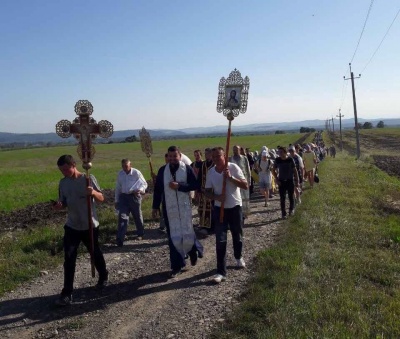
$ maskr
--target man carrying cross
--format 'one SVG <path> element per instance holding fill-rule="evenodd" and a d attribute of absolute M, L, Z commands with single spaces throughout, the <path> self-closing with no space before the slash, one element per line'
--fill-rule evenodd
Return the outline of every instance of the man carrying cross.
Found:
<path fill-rule="evenodd" d="M 64 266 L 64 287 L 60 297 L 56 303 L 61 306 L 69 305 L 72 301 L 72 294 L 78 246 L 82 240 L 90 253 L 92 277 L 95 277 L 95 267 L 99 274 L 97 287 L 102 288 L 108 283 L 108 274 L 103 256 L 98 243 L 98 223 L 94 202 L 104 202 L 104 197 L 94 176 L 89 175 L 89 170 L 92 166 L 91 162 L 96 152 L 91 142 L 96 137 L 108 138 L 113 132 L 113 126 L 108 120 L 102 120 L 98 123 L 92 118 L 93 106 L 88 100 L 79 100 L 75 105 L 74 111 L 79 117 L 75 118 L 72 123 L 67 120 L 61 120 L 56 125 L 56 133 L 63 138 L 67 138 L 73 135 L 79 141 L 78 154 L 82 162 L 82 166 L 86 170 L 86 174 L 81 173 L 77 170 L 75 161 L 71 155 L 64 155 L 59 158 L 57 164 L 64 177 L 59 183 L 59 200 L 53 204 L 54 209 L 68 208 L 68 218 L 65 225 L 64 246 L 65 257 Z"/>
<path fill-rule="evenodd" d="M 78 171 L 74 158 L 70 155 L 63 155 L 57 160 L 57 165 L 64 177 L 59 184 L 59 197 L 57 202 L 55 202 L 53 208 L 57 210 L 68 208 L 68 213 L 67 220 L 64 227 L 64 286 L 60 296 L 56 301 L 56 305 L 61 306 L 66 306 L 71 304 L 78 247 L 82 241 L 90 252 L 90 238 L 88 214 L 88 207 L 86 203 L 87 196 L 89 196 L 91 201 L 93 232 L 93 254 L 94 264 L 98 272 L 99 276 L 96 288 L 103 288 L 108 282 L 108 273 L 103 255 L 99 245 L 98 239 L 99 233 L 98 229 L 99 223 L 94 202 L 104 202 L 104 197 L 94 176 L 90 174 L 90 181 L 91 185 L 87 187 L 86 175 Z"/>

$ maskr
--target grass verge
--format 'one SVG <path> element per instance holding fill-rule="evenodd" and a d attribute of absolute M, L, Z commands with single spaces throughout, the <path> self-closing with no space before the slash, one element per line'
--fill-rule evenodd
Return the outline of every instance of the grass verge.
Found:
<path fill-rule="evenodd" d="M 400 337 L 400 295 L 399 285 L 400 217 L 381 208 L 388 200 L 388 196 L 397 197 L 400 190 L 400 182 L 367 163 L 355 161 L 353 157 L 340 155 L 333 159 L 324 160 L 319 169 L 321 181 L 315 188 L 304 193 L 303 203 L 297 210 L 295 216 L 284 225 L 282 240 L 275 246 L 259 253 L 256 263 L 256 274 L 243 295 L 241 305 L 212 336 L 220 338 L 349 338 L 364 337 L 385 338 Z"/>

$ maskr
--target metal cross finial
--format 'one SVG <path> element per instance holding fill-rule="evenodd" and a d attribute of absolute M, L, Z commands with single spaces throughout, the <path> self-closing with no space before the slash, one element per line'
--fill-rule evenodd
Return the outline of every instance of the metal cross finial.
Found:
<path fill-rule="evenodd" d="M 87 100 L 79 100 L 75 106 L 75 111 L 78 116 L 71 122 L 67 120 L 61 120 L 56 125 L 56 133 L 63 138 L 67 138 L 73 135 L 79 142 L 77 150 L 79 156 L 83 163 L 83 168 L 88 171 L 92 166 L 91 162 L 95 153 L 95 149 L 92 142 L 98 135 L 103 138 L 109 138 L 113 133 L 113 126 L 108 120 L 103 120 L 98 123 L 90 116 L 93 112 L 93 105 Z"/>

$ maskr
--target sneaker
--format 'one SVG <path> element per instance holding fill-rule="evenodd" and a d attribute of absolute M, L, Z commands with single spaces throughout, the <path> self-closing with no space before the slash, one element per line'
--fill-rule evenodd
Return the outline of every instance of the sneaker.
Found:
<path fill-rule="evenodd" d="M 287 215 L 283 215 L 282 218 L 284 220 L 288 219 L 287 218 Z"/>
<path fill-rule="evenodd" d="M 246 266 L 245 262 L 243 258 L 238 259 L 236 260 L 237 264 L 237 267 L 240 268 L 245 268 Z"/>
<path fill-rule="evenodd" d="M 220 274 L 218 274 L 214 276 L 213 281 L 218 284 L 221 283 L 221 282 L 226 280 L 226 277 Z"/>
<path fill-rule="evenodd" d="M 294 210 L 290 210 L 289 212 L 289 216 L 292 216 L 294 214 Z"/>
<path fill-rule="evenodd" d="M 123 247 L 123 242 L 119 240 L 116 241 L 116 246 L 119 247 Z"/>
<path fill-rule="evenodd" d="M 72 301 L 72 295 L 65 295 L 61 294 L 57 300 L 55 301 L 55 305 L 58 306 L 67 306 L 71 305 Z"/>
<path fill-rule="evenodd" d="M 132 239 L 135 240 L 139 241 L 143 240 L 143 236 L 136 236 Z"/>
<path fill-rule="evenodd" d="M 174 278 L 181 274 L 182 272 L 180 269 L 178 270 L 172 270 L 169 275 L 170 278 Z"/>
<path fill-rule="evenodd" d="M 269 203 L 267 201 L 264 205 L 264 207 L 268 207 L 269 205 Z"/>

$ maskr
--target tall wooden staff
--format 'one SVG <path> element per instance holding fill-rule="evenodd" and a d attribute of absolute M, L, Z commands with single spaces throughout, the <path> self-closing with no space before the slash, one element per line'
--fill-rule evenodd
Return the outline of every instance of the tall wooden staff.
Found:
<path fill-rule="evenodd" d="M 141 144 L 142 151 L 146 154 L 146 156 L 148 159 L 151 175 L 152 179 L 153 187 L 154 190 L 154 183 L 155 173 L 154 173 L 151 159 L 151 155 L 153 154 L 152 142 L 150 134 L 145 128 L 146 127 L 142 127 L 142 130 L 139 131 L 139 133 Z"/>
<path fill-rule="evenodd" d="M 78 117 L 71 122 L 67 120 L 61 120 L 56 125 L 56 133 L 63 138 L 67 138 L 73 135 L 78 141 L 77 153 L 82 161 L 82 166 L 86 171 L 86 182 L 87 186 L 91 185 L 90 180 L 89 171 L 92 166 L 91 162 L 95 153 L 95 149 L 91 142 L 98 136 L 105 138 L 110 137 L 113 133 L 113 126 L 108 120 L 103 120 L 98 123 L 92 118 L 90 116 L 93 112 L 93 105 L 87 100 L 79 100 L 76 104 L 74 109 Z M 89 227 L 90 243 L 91 272 L 93 277 L 95 277 L 94 254 L 94 244 L 93 229 L 91 197 L 87 195 L 88 223 Z"/>
<path fill-rule="evenodd" d="M 247 111 L 248 93 L 250 82 L 249 78 L 247 76 L 243 79 L 240 72 L 236 69 L 229 74 L 229 76 L 226 80 L 223 76 L 220 80 L 217 105 L 217 112 L 222 113 L 226 116 L 229 122 L 227 136 L 225 155 L 225 170 L 228 166 L 228 157 L 230 145 L 231 129 L 231 121 L 240 114 L 238 113 L 244 113 Z M 224 217 L 224 201 L 221 202 L 220 217 L 220 221 L 222 224 Z M 225 194 L 226 188 L 226 176 L 223 180 L 222 194 Z"/>

